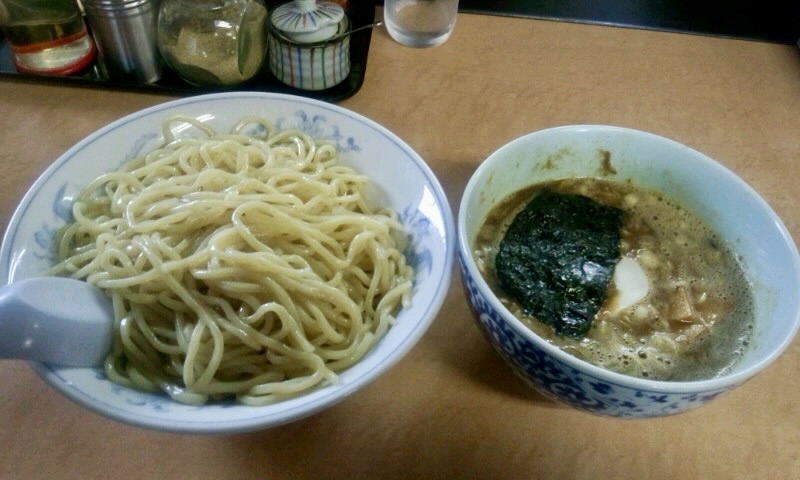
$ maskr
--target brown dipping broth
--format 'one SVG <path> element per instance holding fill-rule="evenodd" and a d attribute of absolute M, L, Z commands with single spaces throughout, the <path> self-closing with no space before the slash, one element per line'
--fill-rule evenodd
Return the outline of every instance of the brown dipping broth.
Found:
<path fill-rule="evenodd" d="M 478 232 L 474 253 L 479 269 L 496 295 L 513 314 L 540 336 L 570 354 L 606 369 L 647 379 L 685 381 L 711 378 L 727 372 L 741 356 L 749 343 L 753 328 L 753 293 L 740 262 L 717 234 L 697 215 L 656 191 L 640 189 L 631 184 L 594 178 L 570 178 L 533 185 L 512 195 L 492 209 Z M 649 279 L 648 295 L 638 303 L 620 310 L 614 307 L 617 294 L 613 281 L 605 305 L 597 315 L 587 336 L 579 340 L 556 336 L 551 327 L 528 315 L 499 289 L 494 270 L 494 258 L 498 245 L 515 216 L 539 192 L 544 190 L 584 195 L 598 202 L 625 210 L 625 218 L 621 234 L 620 255 L 636 259 Z"/>

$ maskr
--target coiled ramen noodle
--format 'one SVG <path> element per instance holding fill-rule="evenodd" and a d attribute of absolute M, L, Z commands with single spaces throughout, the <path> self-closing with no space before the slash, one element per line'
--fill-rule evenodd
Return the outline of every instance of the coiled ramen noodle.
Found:
<path fill-rule="evenodd" d="M 51 273 L 83 279 L 107 291 L 114 300 L 116 339 L 104 366 L 107 377 L 118 384 L 149 391 L 164 391 L 180 402 L 193 404 L 234 396 L 244 404 L 267 404 L 337 379 L 337 374 L 360 360 L 391 327 L 397 311 L 410 302 L 413 270 L 405 261 L 403 227 L 394 211 L 369 206 L 369 179 L 341 163 L 335 146 L 320 142 L 297 130 L 278 131 L 264 118 L 245 118 L 228 134 L 220 134 L 190 117 L 174 117 L 164 122 L 164 145 L 91 182 L 73 203 L 74 221 L 59 234 L 59 263 Z M 175 126 L 194 128 L 202 134 L 186 138 L 172 133 Z"/>

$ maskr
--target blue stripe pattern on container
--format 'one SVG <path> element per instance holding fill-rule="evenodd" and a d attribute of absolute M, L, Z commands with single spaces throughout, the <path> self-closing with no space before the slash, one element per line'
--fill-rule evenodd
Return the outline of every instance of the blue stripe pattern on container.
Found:
<path fill-rule="evenodd" d="M 271 32 L 269 39 L 268 53 L 270 70 L 277 79 L 286 84 L 300 89 L 317 91 L 330 88 L 342 82 L 350 74 L 350 36 L 346 35 L 331 42 L 308 45 L 299 44 L 280 37 Z M 344 28 L 340 27 L 340 31 L 345 30 L 347 22 L 343 20 Z"/>

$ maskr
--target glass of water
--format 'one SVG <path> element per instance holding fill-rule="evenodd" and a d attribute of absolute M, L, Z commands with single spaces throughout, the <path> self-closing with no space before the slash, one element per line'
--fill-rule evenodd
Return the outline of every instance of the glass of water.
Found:
<path fill-rule="evenodd" d="M 458 0 L 384 0 L 384 22 L 391 37 L 396 41 L 406 46 L 419 48 L 440 45 L 448 39 L 455 26 L 458 7 Z"/>

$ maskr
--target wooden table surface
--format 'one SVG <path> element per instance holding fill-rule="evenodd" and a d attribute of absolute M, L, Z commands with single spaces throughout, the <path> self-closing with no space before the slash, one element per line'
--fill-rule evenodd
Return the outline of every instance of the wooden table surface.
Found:
<path fill-rule="evenodd" d="M 226 436 L 200 436 L 160 433 L 123 425 L 84 410 L 46 386 L 25 362 L 0 360 L 0 479 L 191 479 L 590 478 L 681 479 L 718 478 L 800 478 L 800 340 L 760 376 L 709 406 L 670 418 L 636 421 L 595 417 L 549 402 L 523 386 L 490 350 L 473 322 L 456 274 L 440 315 L 414 350 L 385 376 L 332 409 L 276 429 Z M 536 20 L 461 14 L 453 37 L 441 47 L 416 51 L 396 44 L 382 31 L 374 32 L 365 83 L 358 93 L 340 104 L 377 121 L 403 138 L 428 162 L 443 184 L 455 214 L 467 178 L 490 152 L 514 138 L 539 129 L 568 124 L 609 124 L 645 130 L 677 140 L 716 158 L 756 188 L 784 220 L 795 239 L 800 237 L 800 192 L 796 174 L 800 160 L 800 52 L 792 46 L 700 36 Z M 4 230 L 17 202 L 37 176 L 66 149 L 105 124 L 140 109 L 170 100 L 171 96 L 18 81 L 0 78 L 0 227 Z"/>

